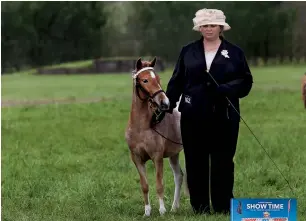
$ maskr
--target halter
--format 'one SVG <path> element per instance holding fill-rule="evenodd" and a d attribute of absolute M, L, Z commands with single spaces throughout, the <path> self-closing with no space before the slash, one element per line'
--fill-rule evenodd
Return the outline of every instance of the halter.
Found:
<path fill-rule="evenodd" d="M 138 71 L 133 75 L 133 79 L 137 80 L 136 81 L 136 88 L 137 96 L 143 101 L 147 100 L 145 99 L 147 98 L 143 99 L 142 99 L 139 94 L 139 90 L 137 89 L 139 89 L 148 97 L 150 102 L 154 103 L 153 100 L 155 96 L 162 92 L 166 93 L 162 89 L 157 91 L 151 95 L 144 89 L 138 81 L 138 75 L 144 71 L 148 70 L 152 70 L 154 73 L 154 68 L 152 67 L 145 67 L 143 68 Z"/>
<path fill-rule="evenodd" d="M 136 79 L 141 72 L 148 70 L 152 70 L 154 73 L 154 68 L 152 67 L 145 67 L 141 69 L 133 75 L 133 78 Z"/>
<path fill-rule="evenodd" d="M 148 70 L 152 70 L 154 73 L 154 68 L 152 67 L 145 67 L 141 69 L 134 74 L 133 75 L 133 79 L 135 79 L 136 83 L 136 93 L 140 100 L 144 102 L 144 101 L 148 100 L 149 104 L 150 104 L 150 108 L 152 108 L 154 113 L 158 118 L 161 113 L 162 113 L 157 106 L 156 102 L 153 101 L 154 97 L 158 95 L 158 94 L 163 92 L 165 93 L 163 89 L 157 91 L 151 95 L 144 89 L 138 81 L 138 75 L 144 71 Z M 140 96 L 138 88 L 139 89 L 148 97 L 143 99 Z"/>

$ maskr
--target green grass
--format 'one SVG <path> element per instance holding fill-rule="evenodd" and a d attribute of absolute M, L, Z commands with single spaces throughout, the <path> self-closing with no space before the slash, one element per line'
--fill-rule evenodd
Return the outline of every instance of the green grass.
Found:
<path fill-rule="evenodd" d="M 46 99 L 69 98 L 105 97 L 103 98 L 115 97 L 130 96 L 130 91 L 132 84 L 129 74 L 116 74 L 112 75 L 104 74 L 102 75 L 78 75 L 74 76 L 64 75 L 58 76 L 48 75 L 44 76 L 40 75 L 7 75 L 2 77 L 2 100 L 23 100 Z"/>
<path fill-rule="evenodd" d="M 2 100 L 16 100 L 51 99 L 74 97 L 104 97 L 109 99 L 101 103 L 53 105 L 6 108 L 2 108 L 2 154 L 1 158 L 2 168 L 2 220 L 12 221 L 27 220 L 35 221 L 90 220 L 179 220 L 194 221 L 198 220 L 225 221 L 230 217 L 216 216 L 205 217 L 192 215 L 187 196 L 182 195 L 180 211 L 176 214 L 167 213 L 166 217 L 160 217 L 158 213 L 158 202 L 155 191 L 154 176 L 154 167 L 150 161 L 147 166 L 150 186 L 150 198 L 152 205 L 152 217 L 147 219 L 142 218 L 144 208 L 137 171 L 130 159 L 127 145 L 124 140 L 124 131 L 129 114 L 132 81 L 130 75 L 54 76 L 8 75 L 2 77 Z M 306 216 L 305 208 L 306 204 L 306 171 L 305 167 L 306 157 L 305 145 L 306 141 L 306 114 L 301 101 L 299 80 L 305 71 L 305 67 L 282 66 L 284 67 L 252 68 L 255 83 L 250 95 L 241 101 L 241 109 L 243 117 L 291 184 L 298 199 L 298 212 L 299 220 Z M 284 180 L 271 161 L 260 147 L 245 125 L 241 121 L 241 129 L 236 157 L 235 197 L 294 197 Z M 170 211 L 174 188 L 173 178 L 170 167 L 166 162 L 165 169 L 165 197 L 166 209 Z M 164 88 L 172 73 L 161 73 Z M 181 161 L 184 165 L 182 153 Z"/>

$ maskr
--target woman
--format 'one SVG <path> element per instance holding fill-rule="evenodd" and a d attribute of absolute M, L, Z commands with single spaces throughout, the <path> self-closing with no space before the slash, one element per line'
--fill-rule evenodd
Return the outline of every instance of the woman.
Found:
<path fill-rule="evenodd" d="M 222 32 L 231 28 L 225 21 L 225 17 L 222 11 L 213 9 L 203 9 L 196 12 L 193 30 L 201 32 L 202 38 L 188 44 L 182 48 L 172 76 L 168 84 L 166 93 L 170 101 L 171 107 L 169 111 L 171 114 L 182 94 L 179 110 L 181 114 L 181 130 L 184 148 L 188 186 L 190 193 L 190 202 L 195 212 L 200 213 L 210 212 L 209 192 L 214 212 L 222 213 L 230 213 L 230 201 L 233 197 L 234 167 L 233 159 L 235 154 L 238 135 L 240 118 L 239 114 L 239 99 L 248 95 L 252 87 L 253 79 L 243 51 L 235 45 L 225 40 L 222 36 Z"/>

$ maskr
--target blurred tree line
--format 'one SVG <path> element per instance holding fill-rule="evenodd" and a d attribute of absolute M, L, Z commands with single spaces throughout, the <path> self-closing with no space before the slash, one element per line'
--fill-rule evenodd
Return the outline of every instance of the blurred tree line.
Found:
<path fill-rule="evenodd" d="M 192 19 L 199 8 L 217 8 L 223 10 L 232 29 L 225 33 L 225 38 L 240 46 L 245 52 L 248 58 L 261 58 L 265 61 L 269 58 L 290 59 L 302 59 L 306 54 L 305 33 L 297 23 L 305 21 L 305 15 L 301 12 L 305 9 L 306 3 L 274 2 L 162 2 L 155 1 L 147 2 L 32 2 L 1 2 L 2 16 L 1 22 L 2 34 L 1 48 L 2 56 L 2 71 L 13 71 L 28 67 L 36 67 L 70 61 L 92 59 L 102 57 L 135 56 L 158 56 L 171 63 L 175 62 L 182 46 L 200 37 L 199 33 L 192 31 Z"/>

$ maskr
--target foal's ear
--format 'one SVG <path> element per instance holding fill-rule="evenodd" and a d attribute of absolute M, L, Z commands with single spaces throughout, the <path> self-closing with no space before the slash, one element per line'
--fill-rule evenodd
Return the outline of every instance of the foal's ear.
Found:
<path fill-rule="evenodd" d="M 136 70 L 138 70 L 142 68 L 142 63 L 141 58 L 139 58 L 136 63 Z"/>
<path fill-rule="evenodd" d="M 156 63 L 157 58 L 155 56 L 151 62 L 150 67 L 154 67 Z"/>

